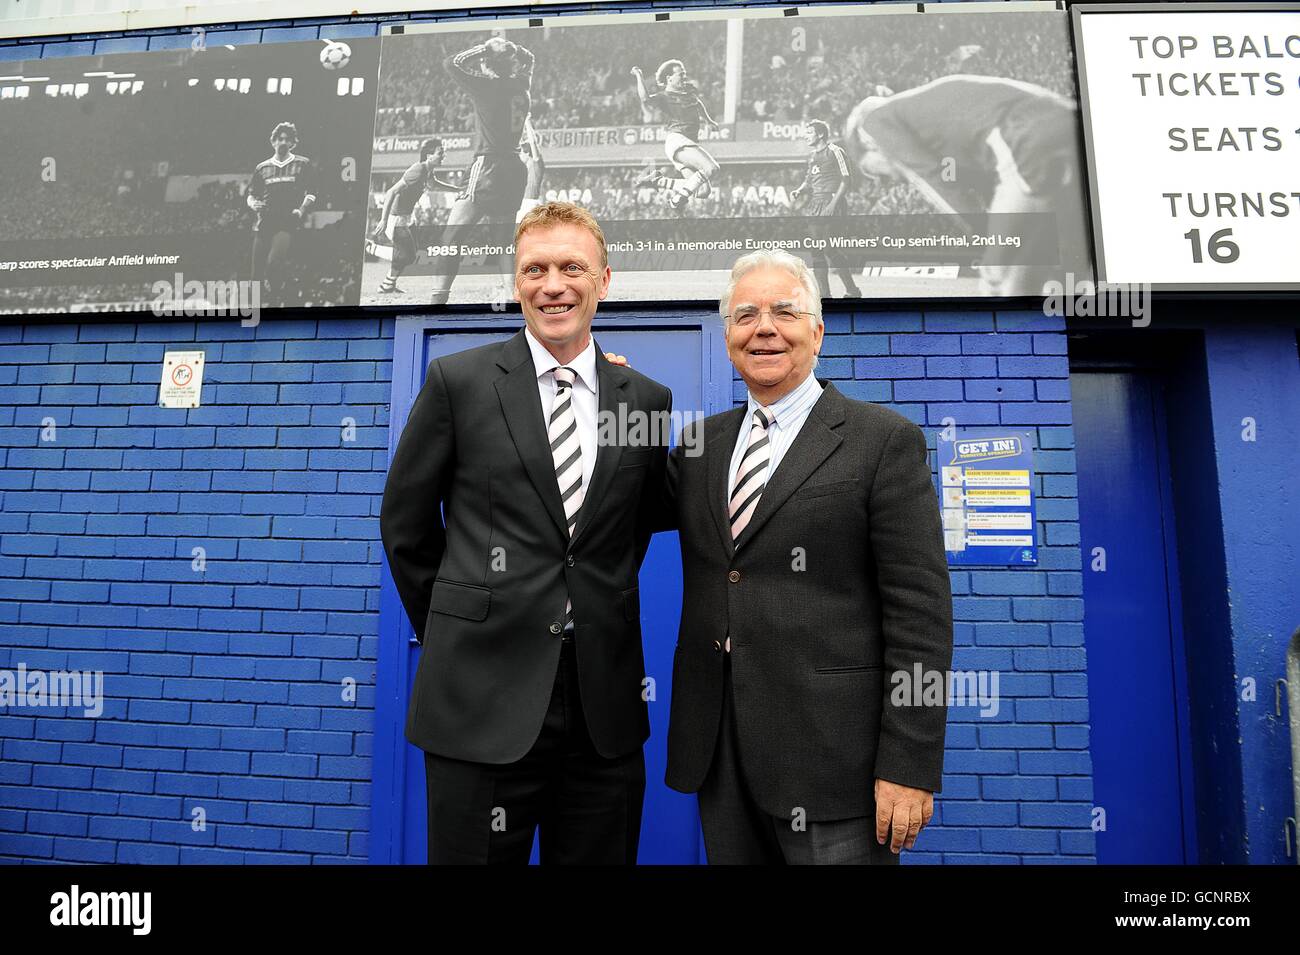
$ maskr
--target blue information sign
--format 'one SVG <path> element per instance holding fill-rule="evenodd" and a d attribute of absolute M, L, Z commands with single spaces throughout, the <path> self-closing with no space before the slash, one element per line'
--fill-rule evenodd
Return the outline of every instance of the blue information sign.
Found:
<path fill-rule="evenodd" d="M 1035 565 L 1037 560 L 1032 432 L 989 428 L 960 429 L 950 438 L 939 435 L 937 451 L 945 546 L 949 565 Z"/>

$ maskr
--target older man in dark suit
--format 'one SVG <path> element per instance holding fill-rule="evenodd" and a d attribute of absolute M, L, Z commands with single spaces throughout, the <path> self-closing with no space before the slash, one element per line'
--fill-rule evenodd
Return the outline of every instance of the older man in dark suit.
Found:
<path fill-rule="evenodd" d="M 952 649 L 951 596 L 937 500 L 921 429 L 891 410 L 848 398 L 812 374 L 824 333 L 817 283 L 802 260 L 782 252 L 757 252 L 738 261 L 721 307 L 729 356 L 749 389 L 746 405 L 702 421 L 704 453 L 691 457 L 678 448 L 670 457 L 667 483 L 680 534 L 685 594 L 674 668 L 667 783 L 682 792 L 697 792 L 709 863 L 890 863 L 912 844 L 931 817 L 942 771 L 947 702 L 903 684 L 949 672 Z"/>

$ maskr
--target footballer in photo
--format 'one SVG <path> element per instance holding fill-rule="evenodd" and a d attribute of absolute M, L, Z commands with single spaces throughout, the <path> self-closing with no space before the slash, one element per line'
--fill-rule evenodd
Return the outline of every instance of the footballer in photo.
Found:
<path fill-rule="evenodd" d="M 0 168 L 0 189 L 6 220 L 0 259 L 27 265 L 0 274 L 0 311 L 153 311 L 168 299 L 219 315 L 222 303 L 211 292 L 256 282 L 259 306 L 297 308 L 357 304 L 360 285 L 360 245 L 364 236 L 379 49 L 379 38 L 232 46 L 209 44 L 198 34 L 188 49 L 8 63 L 0 87 L 0 120 L 6 133 L 6 161 Z"/>

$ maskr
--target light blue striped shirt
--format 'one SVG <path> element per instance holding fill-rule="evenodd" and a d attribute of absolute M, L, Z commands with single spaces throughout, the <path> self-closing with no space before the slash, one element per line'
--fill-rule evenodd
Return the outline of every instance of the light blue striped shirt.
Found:
<path fill-rule="evenodd" d="M 768 470 L 763 482 L 768 483 L 785 454 L 796 438 L 813 407 L 822 394 L 823 386 L 811 372 L 801 384 L 767 408 L 769 415 L 776 417 L 768 429 L 770 442 Z M 727 495 L 727 501 L 733 492 L 739 466 L 749 442 L 749 436 L 754 420 L 754 412 L 762 406 L 749 394 L 745 418 L 740 430 L 731 461 Z"/>

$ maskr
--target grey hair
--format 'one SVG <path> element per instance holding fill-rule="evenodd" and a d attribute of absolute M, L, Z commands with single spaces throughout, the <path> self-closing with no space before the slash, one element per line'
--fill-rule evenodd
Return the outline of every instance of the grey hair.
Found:
<path fill-rule="evenodd" d="M 720 301 L 720 313 L 725 323 L 729 321 L 730 305 L 736 286 L 745 275 L 758 268 L 773 267 L 786 271 L 799 280 L 809 299 L 809 309 L 813 313 L 818 324 L 823 324 L 820 290 L 816 278 L 804 260 L 782 249 L 761 249 L 740 257 L 733 266 L 726 289 Z"/>

